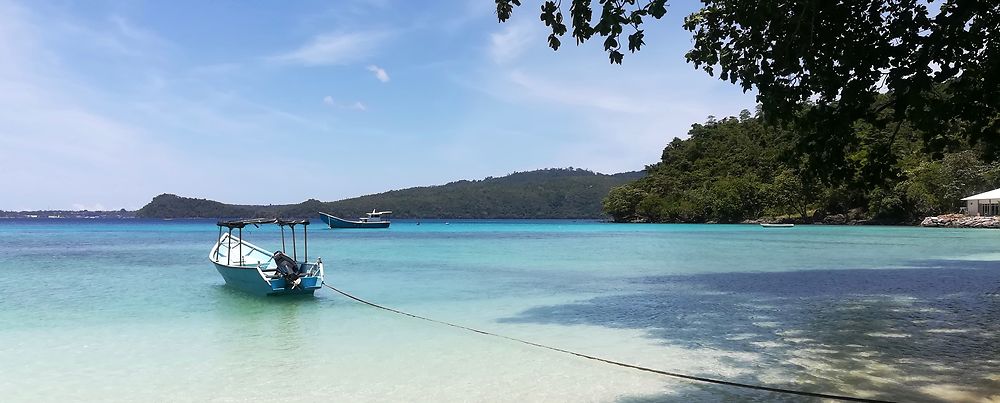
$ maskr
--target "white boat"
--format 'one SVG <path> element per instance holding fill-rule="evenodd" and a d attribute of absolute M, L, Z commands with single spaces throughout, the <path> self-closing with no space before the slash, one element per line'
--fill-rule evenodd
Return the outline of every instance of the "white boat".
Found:
<path fill-rule="evenodd" d="M 323 221 L 328 224 L 330 228 L 388 228 L 390 224 L 389 217 L 393 211 L 376 211 L 374 208 L 371 213 L 366 213 L 366 217 L 361 217 L 356 221 L 346 220 L 323 212 L 319 212 Z"/>
<path fill-rule="evenodd" d="M 766 228 L 785 228 L 794 227 L 794 224 L 788 223 L 789 224 L 777 223 L 761 223 L 760 226 Z"/>
<path fill-rule="evenodd" d="M 256 295 L 312 294 L 318 289 L 322 287 L 324 275 L 323 263 L 320 257 L 313 262 L 308 262 L 308 240 L 306 228 L 308 220 L 254 219 L 250 220 L 219 221 L 220 238 L 209 253 L 209 259 L 229 286 Z M 258 226 L 261 224 L 278 224 L 282 232 L 282 248 L 274 253 L 245 241 L 242 237 L 242 229 L 248 225 Z M 295 228 L 298 224 L 303 227 L 304 257 L 303 261 L 298 261 Z M 293 251 L 291 256 L 286 255 L 284 230 L 287 225 L 291 230 Z M 228 228 L 227 232 L 223 233 L 223 228 Z M 233 230 L 237 230 L 237 235 L 233 235 Z"/>

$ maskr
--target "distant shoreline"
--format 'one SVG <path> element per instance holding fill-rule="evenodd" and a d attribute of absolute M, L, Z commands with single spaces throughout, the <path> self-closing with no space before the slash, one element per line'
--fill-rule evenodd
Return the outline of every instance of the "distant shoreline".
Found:
<path fill-rule="evenodd" d="M 605 217 L 533 217 L 529 218 L 503 217 L 442 217 L 424 218 L 402 217 L 391 219 L 395 222 L 404 223 L 424 222 L 431 223 L 450 221 L 455 222 L 483 222 L 494 221 L 505 222 L 528 221 L 555 221 L 568 222 L 577 221 L 624 224 L 723 224 L 752 225 L 782 223 L 809 226 L 893 226 L 939 228 L 1000 228 L 1000 217 L 987 217 L 967 216 L 955 214 L 927 217 L 921 221 L 903 222 L 896 221 L 854 220 L 845 220 L 835 216 L 831 219 L 815 220 L 762 218 L 731 223 L 707 222 L 615 222 Z M 115 211 L 101 211 L 40 210 L 36 211 L 0 211 L 0 221 L 95 220 L 187 221 L 208 221 L 226 218 L 249 218 L 247 217 L 141 217 L 134 211 L 123 210 Z M 318 214 L 307 215 L 296 218 L 317 218 Z"/>
<path fill-rule="evenodd" d="M 0 219 L 64 219 L 68 218 L 73 219 L 132 219 L 137 217 L 136 211 L 130 211 L 122 209 L 117 211 L 60 210 L 11 211 L 0 211 Z"/>
<path fill-rule="evenodd" d="M 637 225 L 737 225 L 756 226 L 762 223 L 752 220 L 730 223 L 706 222 L 615 222 L 606 218 L 583 217 L 575 218 L 556 217 L 548 218 L 475 218 L 435 217 L 437 218 L 395 218 L 390 221 L 401 224 L 408 224 L 421 223 L 427 224 L 448 223 L 454 224 L 461 223 L 506 223 L 550 221 L 564 223 L 574 222 Z M 0 215 L 0 222 L 51 222 L 66 221 L 70 222 L 107 221 L 138 222 L 213 222 L 220 219 L 245 218 L 250 217 L 183 217 L 169 218 L 114 215 L 103 216 L 63 215 L 52 217 L 40 215 L 36 217 Z M 889 226 L 912 227 L 921 225 L 910 223 L 834 223 L 812 222 L 795 222 L 796 226 Z M 297 216 L 297 218 L 315 219 L 313 223 L 326 227 L 317 217 L 309 216 Z"/>

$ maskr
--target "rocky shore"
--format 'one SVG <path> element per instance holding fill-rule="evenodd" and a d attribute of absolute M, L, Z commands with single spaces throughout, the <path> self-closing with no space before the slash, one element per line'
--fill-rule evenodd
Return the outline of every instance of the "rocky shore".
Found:
<path fill-rule="evenodd" d="M 962 214 L 949 214 L 933 217 L 927 217 L 919 224 L 924 227 L 941 227 L 964 228 L 1000 228 L 1000 217 L 992 216 L 969 216 Z"/>

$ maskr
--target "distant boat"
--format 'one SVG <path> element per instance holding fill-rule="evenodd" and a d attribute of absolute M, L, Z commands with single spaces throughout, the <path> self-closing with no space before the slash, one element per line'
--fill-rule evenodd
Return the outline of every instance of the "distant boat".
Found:
<path fill-rule="evenodd" d="M 229 286 L 251 294 L 262 295 L 312 294 L 322 286 L 324 274 L 322 259 L 317 258 L 315 262 L 308 262 L 308 240 L 306 228 L 309 224 L 309 220 L 252 219 L 250 220 L 222 221 L 217 222 L 220 235 L 218 241 L 209 253 L 209 259 Z M 278 224 L 282 229 L 282 250 L 272 253 L 242 239 L 242 229 L 249 224 L 259 228 L 259 224 Z M 298 224 L 303 227 L 304 261 L 298 261 L 295 228 Z M 285 226 L 291 228 L 292 256 L 286 255 L 285 242 Z M 233 235 L 233 229 L 238 231 L 237 236 Z M 223 228 L 228 228 L 227 232 L 223 234 Z"/>
<path fill-rule="evenodd" d="M 762 223 L 761 226 L 765 228 L 783 228 L 794 227 L 794 224 L 789 223 L 787 224 L 780 224 L 776 223 L 774 224 L 766 223 Z"/>
<path fill-rule="evenodd" d="M 326 213 L 320 212 L 321 218 L 331 228 L 388 228 L 390 224 L 388 217 L 393 213 L 390 211 L 378 211 L 374 210 L 370 213 L 366 213 L 366 217 L 362 217 L 355 221 L 346 220 Z"/>

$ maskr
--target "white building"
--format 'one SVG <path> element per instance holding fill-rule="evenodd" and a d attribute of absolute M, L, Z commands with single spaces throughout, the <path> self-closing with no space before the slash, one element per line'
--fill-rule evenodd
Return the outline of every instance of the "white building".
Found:
<path fill-rule="evenodd" d="M 966 212 L 968 215 L 987 216 L 991 216 L 1000 215 L 1000 189 L 995 189 L 990 191 L 967 197 L 962 199 L 966 204 Z"/>

